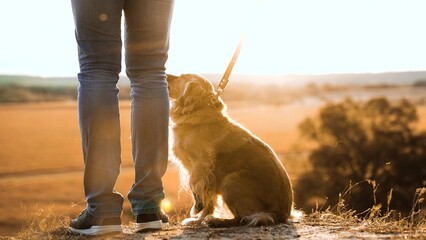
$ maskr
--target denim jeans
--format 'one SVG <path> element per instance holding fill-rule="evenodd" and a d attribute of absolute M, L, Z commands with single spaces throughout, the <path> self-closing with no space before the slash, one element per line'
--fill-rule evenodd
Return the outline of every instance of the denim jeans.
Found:
<path fill-rule="evenodd" d="M 95 217 L 117 217 L 122 213 L 123 196 L 115 190 L 115 184 L 120 171 L 121 162 L 120 121 L 117 83 L 121 69 L 122 44 L 121 33 L 121 19 L 124 11 L 125 27 L 124 31 L 125 39 L 124 43 L 125 53 L 126 73 L 130 80 L 131 90 L 131 129 L 132 151 L 135 170 L 135 179 L 128 196 L 134 214 L 158 212 L 160 201 L 165 198 L 161 178 L 166 170 L 168 158 L 168 137 L 169 103 L 165 69 L 169 45 L 169 30 L 174 0 L 71 0 L 75 24 L 75 29 L 80 67 L 78 94 L 78 111 L 84 161 L 84 187 L 88 212 Z"/>

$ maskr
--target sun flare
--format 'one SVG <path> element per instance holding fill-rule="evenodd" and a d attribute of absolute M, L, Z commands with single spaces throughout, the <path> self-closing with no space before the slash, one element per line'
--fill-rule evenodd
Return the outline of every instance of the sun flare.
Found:
<path fill-rule="evenodd" d="M 167 213 L 168 213 L 173 209 L 173 205 L 171 201 L 169 199 L 165 198 L 161 203 L 161 209 L 165 211 Z"/>

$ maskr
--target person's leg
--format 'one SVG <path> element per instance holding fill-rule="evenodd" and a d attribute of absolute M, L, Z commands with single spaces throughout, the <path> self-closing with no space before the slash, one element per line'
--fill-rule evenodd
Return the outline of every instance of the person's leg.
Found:
<path fill-rule="evenodd" d="M 123 199 L 122 195 L 115 191 L 114 187 L 119 174 L 121 162 L 120 129 L 118 101 L 118 90 L 116 86 L 118 79 L 118 75 L 121 70 L 121 16 L 124 0 L 72 0 L 72 4 L 75 23 L 80 69 L 78 76 L 79 83 L 78 94 L 78 110 L 84 161 L 85 166 L 84 173 L 84 187 L 87 203 L 87 213 L 91 216 L 98 218 L 116 218 L 121 215 Z"/>
<path fill-rule="evenodd" d="M 131 96 L 132 100 L 131 117 L 131 132 L 133 156 L 135 167 L 135 181 L 128 195 L 132 208 L 132 212 L 136 215 L 150 213 L 157 213 L 160 209 L 160 202 L 165 197 L 161 178 L 164 174 L 167 166 L 168 156 L 168 134 L 169 104 L 167 84 L 165 72 L 165 64 L 168 56 L 169 40 L 169 30 L 173 5 L 173 0 L 148 0 L 144 1 L 136 0 L 126 0 L 124 8 L 125 16 L 125 32 L 126 36 L 125 47 L 127 74 L 131 81 Z"/>

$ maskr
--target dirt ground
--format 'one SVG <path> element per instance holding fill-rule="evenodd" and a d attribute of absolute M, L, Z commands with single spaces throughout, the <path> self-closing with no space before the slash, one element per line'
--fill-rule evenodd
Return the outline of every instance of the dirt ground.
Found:
<path fill-rule="evenodd" d="M 141 234 L 133 235 L 126 232 L 120 236 L 112 237 L 109 239 L 138 239 L 142 238 L 147 239 L 426 239 L 426 232 L 420 233 L 385 233 L 381 234 L 358 231 L 354 228 L 353 229 L 336 226 L 313 226 L 303 223 L 294 223 L 292 224 L 283 224 L 267 227 L 257 227 L 251 228 L 243 227 L 214 229 L 205 227 L 203 228 L 187 228 L 179 226 L 173 226 L 166 230 L 161 232 L 148 234 Z"/>
<path fill-rule="evenodd" d="M 22 239 L 68 239 L 72 240 L 93 239 L 118 240 L 155 239 L 328 239 L 422 239 L 426 239 L 426 228 L 406 231 L 394 231 L 383 229 L 377 232 L 368 231 L 367 223 L 351 224 L 339 224 L 333 223 L 311 224 L 302 221 L 288 224 L 282 224 L 273 226 L 253 227 L 216 228 L 200 227 L 184 227 L 178 224 L 172 225 L 161 231 L 146 233 L 133 233 L 130 226 L 124 226 L 122 233 L 113 234 L 94 237 L 87 237 L 71 234 L 64 228 L 60 228 L 50 232 L 32 235 L 23 237 Z M 21 239 L 20 237 L 14 238 L 0 237 L 0 239 L 8 240 L 17 239 Z"/>

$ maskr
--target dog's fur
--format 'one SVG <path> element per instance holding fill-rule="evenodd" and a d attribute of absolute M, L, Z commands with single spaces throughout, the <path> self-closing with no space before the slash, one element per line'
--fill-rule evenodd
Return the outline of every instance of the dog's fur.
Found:
<path fill-rule="evenodd" d="M 191 218 L 185 220 L 183 224 L 199 224 L 204 222 L 213 227 L 223 227 L 239 225 L 259 226 L 286 222 L 291 213 L 293 201 L 293 192 L 289 177 L 283 165 L 270 147 L 243 127 L 226 116 L 224 103 L 216 94 L 213 85 L 206 79 L 201 76 L 193 74 L 186 74 L 179 77 L 168 75 L 169 93 L 172 104 L 170 115 L 174 123 L 173 130 L 174 138 L 173 153 L 189 174 L 189 186 L 193 193 L 195 203 L 191 210 Z M 235 217 L 232 219 L 222 219 L 212 217 L 218 195 L 222 196 L 224 202 Z"/>

